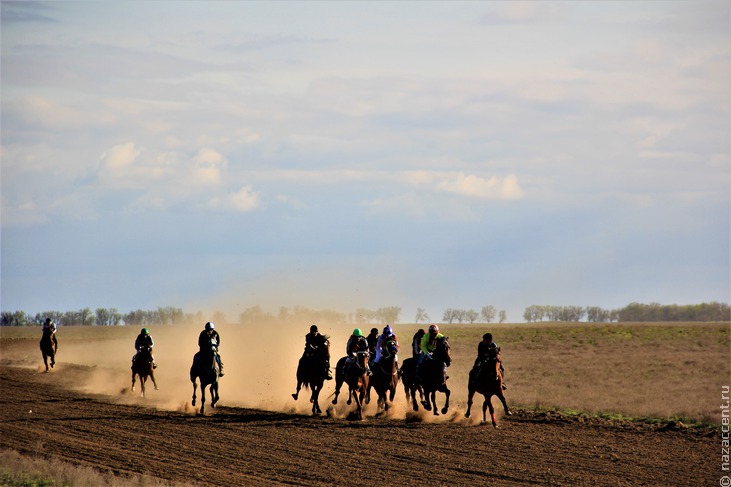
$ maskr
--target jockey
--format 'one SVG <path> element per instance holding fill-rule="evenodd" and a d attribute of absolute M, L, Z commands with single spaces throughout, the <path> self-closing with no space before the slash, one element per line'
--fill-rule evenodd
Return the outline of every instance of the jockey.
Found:
<path fill-rule="evenodd" d="M 417 360 L 421 354 L 421 340 L 426 333 L 424 329 L 419 329 L 415 334 L 412 340 L 412 357 Z"/>
<path fill-rule="evenodd" d="M 135 341 L 135 345 L 136 353 L 133 357 L 132 361 L 133 365 L 138 356 L 140 352 L 144 350 L 149 348 L 150 357 L 153 365 L 153 369 L 157 367 L 157 365 L 152 354 L 152 349 L 154 342 L 147 328 L 142 328 L 141 332 L 137 337 Z"/>
<path fill-rule="evenodd" d="M 207 322 L 203 331 L 200 333 L 198 341 L 200 351 L 207 354 L 213 353 L 216 361 L 219 367 L 219 376 L 222 377 L 224 376 L 222 361 L 217 348 L 220 346 L 220 337 L 218 333 L 215 329 L 215 325 L 211 322 Z"/>
<path fill-rule="evenodd" d="M 485 333 L 482 340 L 478 345 L 477 356 L 473 368 L 479 370 L 483 363 L 491 356 L 496 356 L 499 363 L 500 372 L 504 377 L 504 370 L 502 362 L 499 355 L 501 348 L 493 341 L 493 337 L 491 333 Z M 507 390 L 507 386 L 503 382 L 502 388 Z"/>
<path fill-rule="evenodd" d="M 372 328 L 369 334 L 366 338 L 368 344 L 369 354 L 369 359 L 375 357 L 377 353 L 376 350 L 378 339 L 378 328 Z"/>
<path fill-rule="evenodd" d="M 53 335 L 57 330 L 56 324 L 55 323 L 51 318 L 47 318 L 42 328 L 42 329 L 44 333 L 48 331 L 49 333 Z"/>
<path fill-rule="evenodd" d="M 317 326 L 313 324 L 310 328 L 310 332 L 305 335 L 306 344 L 303 356 L 305 355 L 312 354 L 321 347 L 323 347 L 325 351 L 325 362 L 326 380 L 332 380 L 332 375 L 330 369 L 330 362 L 329 349 L 326 337 L 319 333 Z"/>
<path fill-rule="evenodd" d="M 439 330 L 437 324 L 431 324 L 428 329 L 428 333 L 425 333 L 420 342 L 421 353 L 419 356 L 416 368 L 415 380 L 417 381 L 420 379 L 421 365 L 425 358 L 429 357 L 430 359 L 437 345 L 437 339 L 445 337 Z"/>
<path fill-rule="evenodd" d="M 347 358 L 345 364 L 346 367 L 355 360 L 356 353 L 362 351 L 368 351 L 368 343 L 362 332 L 359 328 L 355 328 L 353 333 L 349 338 L 346 347 Z M 372 375 L 369 365 L 366 359 L 366 369 L 368 376 Z"/>
<path fill-rule="evenodd" d="M 378 363 L 384 355 L 384 353 L 388 356 L 388 351 L 386 350 L 386 346 L 389 341 L 394 341 L 396 346 L 397 352 L 399 347 L 397 338 L 394 333 L 390 325 L 388 325 L 383 329 L 383 333 L 378 337 L 376 349 L 376 355 L 374 363 Z"/>

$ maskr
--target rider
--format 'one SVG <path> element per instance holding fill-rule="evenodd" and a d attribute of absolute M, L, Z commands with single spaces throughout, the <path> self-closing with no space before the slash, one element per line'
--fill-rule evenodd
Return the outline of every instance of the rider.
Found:
<path fill-rule="evenodd" d="M 376 350 L 378 339 L 378 328 L 372 328 L 369 334 L 366 338 L 368 344 L 369 354 L 369 359 L 376 357 Z"/>
<path fill-rule="evenodd" d="M 349 338 L 346 347 L 347 358 L 345 364 L 345 368 L 355 360 L 356 353 L 362 351 L 368 351 L 368 343 L 362 332 L 359 328 L 355 328 L 353 333 Z M 366 369 L 368 376 L 372 375 L 367 359 L 366 362 Z"/>
<path fill-rule="evenodd" d="M 135 345 L 136 353 L 133 357 L 132 361 L 134 365 L 134 363 L 140 353 L 141 352 L 146 349 L 149 349 L 150 357 L 152 362 L 154 370 L 157 366 L 152 353 L 152 349 L 154 342 L 147 328 L 142 328 L 141 332 L 137 337 L 135 341 Z"/>
<path fill-rule="evenodd" d="M 317 326 L 313 324 L 310 328 L 310 332 L 305 335 L 306 344 L 303 356 L 308 354 L 312 354 L 321 347 L 323 347 L 325 351 L 325 362 L 326 380 L 332 380 L 332 375 L 330 369 L 330 359 L 328 342 L 327 337 L 319 333 Z"/>
<path fill-rule="evenodd" d="M 424 329 L 419 329 L 415 334 L 412 339 L 412 357 L 418 360 L 421 353 L 421 340 L 426 333 Z"/>
<path fill-rule="evenodd" d="M 437 324 L 431 324 L 428 329 L 428 333 L 425 333 L 421 340 L 420 346 L 421 350 L 421 354 L 419 356 L 416 368 L 415 380 L 417 381 L 420 379 L 421 365 L 425 358 L 430 357 L 435 350 L 437 345 L 437 339 L 445 337 L 439 330 Z"/>
<path fill-rule="evenodd" d="M 491 356 L 496 356 L 499 363 L 500 373 L 504 376 L 504 368 L 499 354 L 501 349 L 493 340 L 493 337 L 491 333 L 485 333 L 482 340 L 478 345 L 477 356 L 472 370 L 478 370 L 487 359 Z M 506 383 L 503 383 L 502 388 L 507 389 Z"/>
<path fill-rule="evenodd" d="M 376 349 L 376 354 L 374 364 L 379 362 L 384 355 L 388 355 L 388 351 L 386 348 L 387 343 L 390 341 L 394 341 L 396 348 L 397 353 L 399 348 L 399 347 L 397 338 L 393 332 L 392 328 L 389 324 L 383 329 L 383 333 L 378 337 Z"/>
<path fill-rule="evenodd" d="M 56 350 L 58 345 L 56 335 L 57 328 L 55 322 L 51 318 L 47 318 L 42 328 L 41 349 L 43 351 L 43 344 L 44 340 L 49 340 L 53 345 L 53 349 Z M 51 361 L 50 366 L 53 368 L 55 364 L 55 357 L 51 355 Z"/>
<path fill-rule="evenodd" d="M 218 351 L 218 347 L 220 346 L 220 337 L 218 333 L 215 329 L 215 326 L 213 322 L 207 322 L 203 331 L 200 333 L 198 341 L 200 351 L 204 353 L 213 353 L 219 368 L 219 376 L 224 377 L 223 364 Z"/>

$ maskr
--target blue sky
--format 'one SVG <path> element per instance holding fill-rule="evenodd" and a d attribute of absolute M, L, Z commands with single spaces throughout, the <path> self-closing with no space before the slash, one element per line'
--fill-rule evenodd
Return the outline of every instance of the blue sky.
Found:
<path fill-rule="evenodd" d="M 634 301 L 686 304 L 714 300 L 729 302 L 731 257 L 731 4 L 717 2 L 190 2 L 2 2 L 2 289 L 2 309 L 32 312 L 112 306 L 124 312 L 170 305 L 192 311 L 222 308 L 233 318 L 246 307 L 306 306 L 351 312 L 360 307 L 402 306 L 401 321 L 412 321 L 418 306 L 438 322 L 445 308 L 478 309 L 489 304 L 507 311 L 509 321 L 521 321 L 524 307 L 534 304 L 620 307 Z"/>

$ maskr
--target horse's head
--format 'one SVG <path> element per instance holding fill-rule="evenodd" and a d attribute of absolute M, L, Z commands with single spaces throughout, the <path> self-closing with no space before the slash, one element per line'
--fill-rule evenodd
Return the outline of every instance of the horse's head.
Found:
<path fill-rule="evenodd" d="M 390 340 L 386 343 L 385 347 L 387 351 L 389 356 L 393 356 L 398 352 L 398 348 L 396 343 L 395 340 Z"/>
<path fill-rule="evenodd" d="M 448 337 L 444 336 L 437 339 L 437 345 L 434 353 L 434 357 L 440 360 L 443 360 L 448 367 L 451 363 L 451 348 L 449 342 Z"/>
<path fill-rule="evenodd" d="M 369 352 L 368 350 L 364 350 L 362 351 L 358 351 L 356 357 L 357 363 L 360 368 L 364 370 L 368 364 Z"/>

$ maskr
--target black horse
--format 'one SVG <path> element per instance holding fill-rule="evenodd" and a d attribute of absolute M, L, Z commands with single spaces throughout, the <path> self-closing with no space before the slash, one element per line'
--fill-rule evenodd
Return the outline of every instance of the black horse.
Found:
<path fill-rule="evenodd" d="M 50 367 L 53 368 L 55 364 L 55 357 L 58 345 L 55 333 L 49 328 L 45 328 L 40 341 L 40 348 L 43 357 L 45 368 L 45 372 L 49 372 L 49 365 L 48 361 L 50 358 Z"/>
<path fill-rule="evenodd" d="M 420 366 L 420 383 L 424 390 L 425 400 L 421 403 L 427 411 L 432 410 L 432 403 L 434 415 L 439 415 L 438 408 L 436 402 L 436 391 L 443 392 L 446 397 L 445 407 L 440 411 L 444 414 L 448 413 L 449 405 L 450 391 L 446 383 L 447 378 L 446 367 L 451 364 L 450 347 L 447 337 L 441 337 L 436 339 L 436 347 L 431 358 L 425 358 Z"/>
<path fill-rule="evenodd" d="M 497 429 L 497 424 L 494 413 L 494 408 L 491 401 L 493 395 L 497 396 L 503 404 L 504 410 L 506 415 L 511 415 L 503 391 L 503 378 L 500 369 L 500 363 L 497 350 L 488 355 L 487 359 L 478 368 L 474 368 L 470 371 L 468 387 L 468 402 L 465 417 L 469 418 L 473 401 L 473 396 L 477 392 L 483 395 L 485 399 L 482 407 L 483 417 L 483 422 L 486 422 L 486 411 L 489 406 L 490 414 L 493 427 Z"/>
<path fill-rule="evenodd" d="M 214 408 L 219 399 L 218 388 L 219 373 L 214 353 L 210 352 L 198 352 L 194 355 L 193 362 L 190 371 L 190 377 L 193 387 L 192 405 L 196 407 L 196 398 L 197 384 L 196 379 L 200 380 L 201 394 L 201 404 L 200 413 L 204 415 L 205 409 L 205 393 L 206 387 L 210 386 L 211 404 Z"/>
<path fill-rule="evenodd" d="M 416 397 L 416 392 L 418 391 L 421 403 L 424 401 L 424 396 L 423 389 L 420 384 L 416 383 L 415 378 L 417 358 L 407 358 L 403 363 L 400 369 L 401 380 L 403 384 L 406 397 L 407 403 L 411 403 L 414 411 L 418 411 L 418 405 Z"/>
<path fill-rule="evenodd" d="M 310 401 L 312 404 L 312 412 L 314 416 L 322 413 L 319 404 L 319 395 L 323 387 L 327 374 L 326 365 L 329 358 L 329 337 L 325 336 L 324 346 L 314 347 L 309 345 L 299 362 L 297 370 L 297 382 L 296 391 L 292 396 L 296 402 L 302 387 L 311 389 L 311 394 Z"/>
<path fill-rule="evenodd" d="M 155 390 L 159 390 L 158 389 L 154 376 L 154 371 L 152 355 L 152 351 L 150 347 L 146 347 L 139 352 L 133 360 L 132 368 L 132 385 L 131 390 L 135 392 L 135 385 L 136 377 L 139 377 L 139 381 L 141 389 L 141 397 L 145 397 L 145 384 L 148 377 L 152 380 Z"/>

